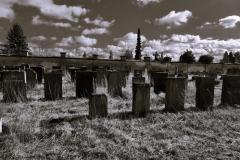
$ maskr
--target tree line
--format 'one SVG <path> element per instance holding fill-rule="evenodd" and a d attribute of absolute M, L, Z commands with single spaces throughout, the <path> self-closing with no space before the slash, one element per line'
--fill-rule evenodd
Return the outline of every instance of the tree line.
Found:
<path fill-rule="evenodd" d="M 6 39 L 6 43 L 0 45 L 0 52 L 3 54 L 12 55 L 25 56 L 29 55 L 30 51 L 27 41 L 22 28 L 19 24 L 16 23 L 12 25 L 12 26 L 8 32 Z M 186 50 L 181 56 L 180 54 L 179 62 L 184 63 L 193 63 L 197 62 L 201 63 L 208 64 L 213 62 L 214 58 L 211 54 L 201 55 L 197 61 L 192 51 L 190 50 Z M 135 57 L 133 57 L 133 54 L 131 50 L 126 50 L 125 54 L 123 55 L 125 56 L 127 60 L 135 59 L 136 60 L 141 60 L 142 56 L 141 51 L 142 53 L 141 44 L 142 46 L 141 37 L 141 33 L 140 28 L 138 28 L 137 35 L 137 41 L 135 51 Z M 232 53 L 234 52 L 229 52 L 229 53 L 226 51 L 223 56 L 223 59 L 219 62 L 224 63 L 240 63 L 240 52 Z M 164 56 L 163 53 L 160 53 L 156 52 L 152 55 L 154 56 L 154 61 L 156 61 L 162 63 L 170 63 L 172 60 L 172 58 L 168 56 Z M 113 54 L 111 50 L 109 54 L 109 59 L 113 59 Z M 87 53 L 83 53 L 83 58 L 87 57 Z"/>

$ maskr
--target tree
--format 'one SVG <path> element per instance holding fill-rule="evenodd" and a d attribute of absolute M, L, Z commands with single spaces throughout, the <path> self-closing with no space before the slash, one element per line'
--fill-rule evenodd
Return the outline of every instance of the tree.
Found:
<path fill-rule="evenodd" d="M 163 58 L 162 62 L 165 63 L 170 63 L 172 59 L 171 57 L 167 56 Z"/>
<path fill-rule="evenodd" d="M 192 51 L 186 50 L 188 51 L 184 52 L 185 53 L 181 55 L 179 61 L 183 63 L 191 63 L 195 62 L 195 58 L 193 54 L 192 55 Z"/>
<path fill-rule="evenodd" d="M 29 50 L 28 43 L 26 41 L 26 37 L 23 32 L 22 27 L 18 24 L 13 24 L 12 28 L 10 30 L 7 35 L 7 42 L 4 46 L 3 52 L 7 54 L 25 55 L 27 55 L 27 54 Z"/>
<path fill-rule="evenodd" d="M 229 59 L 230 63 L 235 63 L 235 58 L 232 52 L 230 52 L 229 55 Z"/>
<path fill-rule="evenodd" d="M 112 60 L 113 58 L 113 53 L 110 49 L 109 55 L 109 59 Z"/>
<path fill-rule="evenodd" d="M 140 28 L 138 28 L 137 37 L 137 41 L 135 53 L 135 60 L 141 60 L 141 35 Z"/>
<path fill-rule="evenodd" d="M 198 62 L 205 64 L 209 64 L 213 62 L 214 57 L 210 55 L 201 55 L 199 58 Z"/>
<path fill-rule="evenodd" d="M 86 52 L 84 52 L 82 57 L 85 58 L 87 57 Z"/>
<path fill-rule="evenodd" d="M 133 55 L 131 50 L 127 49 L 125 52 L 126 59 L 128 60 L 132 60 L 133 59 Z"/>

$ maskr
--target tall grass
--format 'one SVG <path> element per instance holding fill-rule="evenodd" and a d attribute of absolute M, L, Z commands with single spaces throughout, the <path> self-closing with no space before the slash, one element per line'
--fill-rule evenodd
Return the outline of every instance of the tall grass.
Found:
<path fill-rule="evenodd" d="M 161 111 L 164 107 L 164 98 L 165 94 L 155 95 L 151 90 L 151 109 L 153 112 L 149 114 L 144 118 L 139 118 L 126 115 L 123 117 L 118 115 L 123 112 L 131 111 L 132 100 L 132 95 L 131 80 L 132 74 L 130 74 L 126 88 L 123 89 L 124 98 L 115 98 L 108 96 L 109 117 L 90 120 L 85 116 L 88 114 L 88 99 L 75 99 L 75 88 L 69 76 L 63 77 L 63 93 L 64 99 L 57 101 L 43 101 L 43 85 L 39 85 L 33 90 L 28 92 L 29 102 L 12 104 L 0 103 L 0 107 L 3 114 L 4 123 L 9 127 L 11 133 L 0 136 L 0 159 L 236 159 L 240 157 L 240 110 L 228 107 L 220 109 L 216 106 L 213 111 L 201 112 L 189 109 L 185 111 L 176 114 L 170 113 L 165 113 Z M 189 82 L 186 94 L 186 108 L 194 107 L 195 103 L 195 86 L 194 82 Z M 46 120 L 62 117 L 73 117 L 78 115 L 80 119 L 69 119 L 49 126 L 43 122 Z M 217 105 L 220 101 L 221 89 L 221 83 L 215 88 L 215 104 Z M 105 91 L 103 88 L 99 92 Z"/>

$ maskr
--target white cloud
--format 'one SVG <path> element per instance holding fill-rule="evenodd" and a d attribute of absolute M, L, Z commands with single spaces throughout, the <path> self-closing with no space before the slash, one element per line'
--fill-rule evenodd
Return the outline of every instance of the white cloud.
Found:
<path fill-rule="evenodd" d="M 219 20 L 219 25 L 220 25 L 227 29 L 229 28 L 233 28 L 236 27 L 237 23 L 239 23 L 240 21 L 240 17 L 236 15 L 231 15 L 233 16 L 230 16 L 223 18 Z"/>
<path fill-rule="evenodd" d="M 122 37 L 121 38 L 117 38 L 114 40 L 118 42 L 118 46 L 124 48 L 122 49 L 127 49 L 134 50 L 136 46 L 137 38 L 137 34 L 132 32 L 128 33 Z M 147 40 L 145 36 L 141 35 L 141 39 L 142 43 L 146 41 Z"/>
<path fill-rule="evenodd" d="M 187 23 L 188 21 L 192 16 L 192 12 L 187 10 L 178 12 L 172 11 L 168 14 L 167 15 L 160 18 L 156 18 L 155 20 L 155 24 L 158 25 L 167 25 L 169 29 L 170 28 L 174 26 L 180 26 Z"/>
<path fill-rule="evenodd" d="M 62 42 L 57 43 L 56 46 L 61 47 L 68 47 L 72 45 L 73 43 L 74 45 L 74 41 L 73 37 L 69 36 L 71 37 L 65 37 L 60 41 Z"/>
<path fill-rule="evenodd" d="M 31 37 L 31 40 L 34 41 L 46 41 L 48 39 L 44 36 L 41 35 L 37 36 Z"/>
<path fill-rule="evenodd" d="M 82 32 L 83 35 L 98 35 L 107 34 L 110 32 L 105 28 L 94 28 L 90 29 L 84 29 Z"/>
<path fill-rule="evenodd" d="M 76 41 L 79 43 L 84 46 L 92 46 L 96 44 L 97 42 L 97 40 L 93 38 L 86 37 L 83 35 L 76 37 Z"/>
<path fill-rule="evenodd" d="M 40 17 L 38 14 L 37 16 L 33 16 L 32 20 L 32 24 L 35 25 L 44 25 L 57 27 L 68 28 L 72 27 L 73 26 L 69 23 L 57 22 L 47 21 L 40 19 Z"/>
<path fill-rule="evenodd" d="M 79 36 L 75 36 L 73 37 L 71 36 L 62 38 L 61 42 L 57 43 L 56 42 L 56 46 L 61 47 L 68 47 L 74 46 L 79 44 L 85 46 L 92 46 L 96 44 L 97 43 L 97 39 L 86 37 L 83 35 Z M 73 48 L 75 47 L 71 47 Z"/>
<path fill-rule="evenodd" d="M 135 0 L 138 5 L 143 7 L 144 6 L 145 6 L 149 4 L 155 3 L 159 3 L 163 1 L 164 0 Z"/>
<path fill-rule="evenodd" d="M 227 50 L 232 51 L 234 52 L 239 50 L 240 46 L 240 39 L 233 39 L 223 40 L 208 38 L 203 39 L 198 35 L 188 35 L 190 34 L 182 35 L 174 34 L 169 38 L 164 40 L 158 39 L 151 40 L 149 41 L 145 44 L 146 48 L 143 48 L 143 52 L 146 54 L 153 55 L 154 51 L 163 52 L 166 54 L 171 56 L 175 61 L 179 59 L 180 55 L 184 53 L 187 49 L 192 50 L 195 55 L 198 59 L 199 55 L 211 53 L 215 58 L 215 62 L 222 58 L 223 53 Z"/>
<path fill-rule="evenodd" d="M 12 20 L 15 18 L 15 14 L 12 8 L 13 4 L 17 1 L 15 0 L 1 0 L 0 3 L 0 18 L 6 18 Z"/>
<path fill-rule="evenodd" d="M 110 21 L 106 21 L 101 17 L 97 17 L 96 19 L 92 20 L 87 17 L 87 18 L 84 19 L 84 22 L 88 24 L 93 24 L 100 27 L 107 28 L 111 27 L 115 22 L 115 20 Z"/>
<path fill-rule="evenodd" d="M 85 15 L 88 11 L 87 9 L 80 6 L 74 6 L 58 5 L 53 2 L 53 0 L 8 0 L 1 0 L 0 5 L 0 11 L 1 9 L 0 17 L 11 19 L 14 19 L 14 12 L 12 8 L 14 4 L 16 4 L 24 6 L 29 6 L 34 7 L 39 9 L 41 13 L 42 14 L 46 16 L 53 17 L 59 19 L 63 19 L 75 22 L 78 22 L 78 17 L 82 16 L 80 15 Z"/>

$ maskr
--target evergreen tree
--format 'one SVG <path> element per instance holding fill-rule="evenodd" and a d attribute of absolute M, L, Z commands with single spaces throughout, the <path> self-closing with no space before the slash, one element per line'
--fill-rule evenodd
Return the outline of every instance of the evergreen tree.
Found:
<path fill-rule="evenodd" d="M 141 60 L 141 35 L 140 28 L 138 28 L 137 37 L 137 41 L 135 53 L 135 60 Z"/>
<path fill-rule="evenodd" d="M 109 55 L 109 59 L 112 60 L 113 58 L 113 53 L 110 49 Z"/>
<path fill-rule="evenodd" d="M 86 52 L 84 52 L 82 57 L 85 58 L 87 57 Z"/>
<path fill-rule="evenodd" d="M 21 27 L 19 24 L 13 24 L 13 25 L 9 32 L 8 33 L 7 38 L 7 42 L 4 46 L 4 52 L 8 54 L 25 55 L 29 50 L 28 43 L 26 41 L 26 36 L 25 36 Z"/>

